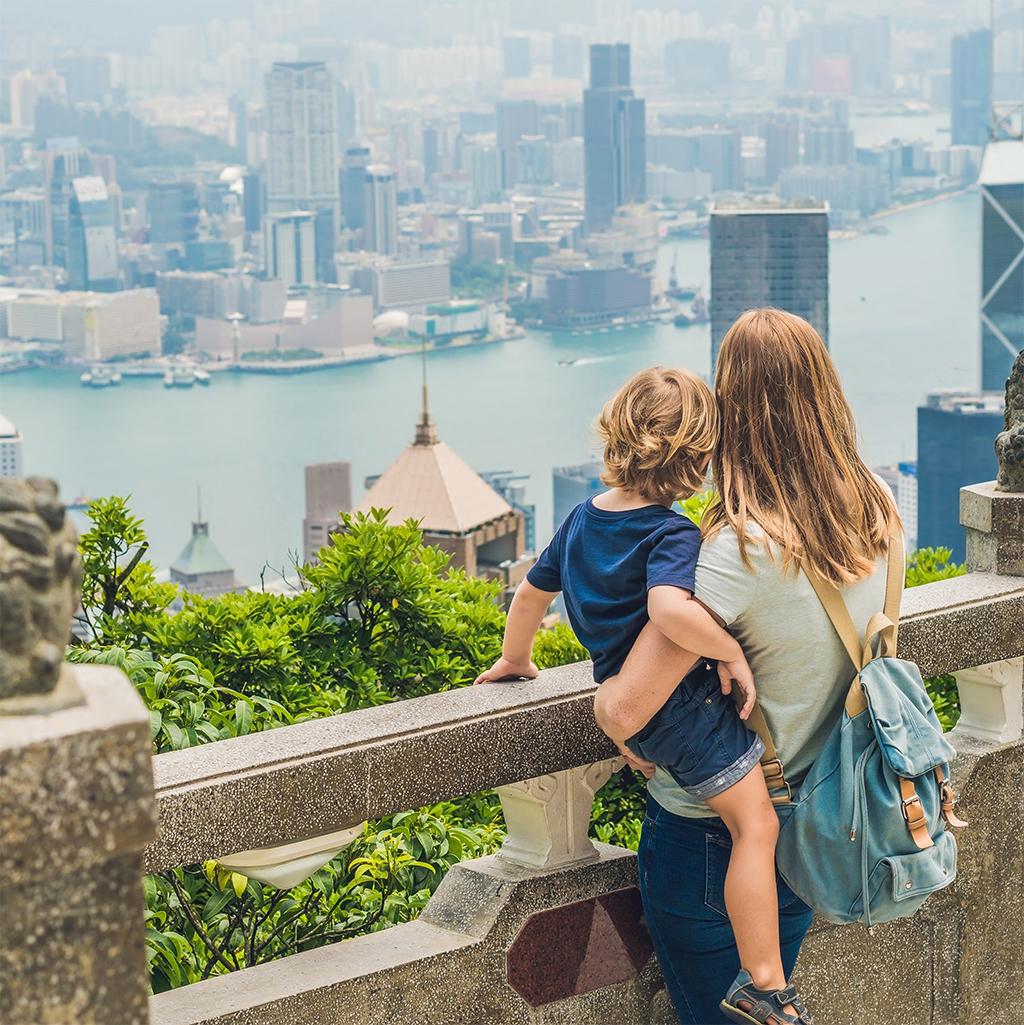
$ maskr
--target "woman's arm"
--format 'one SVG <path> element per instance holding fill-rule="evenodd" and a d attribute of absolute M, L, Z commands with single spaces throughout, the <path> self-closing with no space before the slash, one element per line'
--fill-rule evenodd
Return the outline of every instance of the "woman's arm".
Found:
<path fill-rule="evenodd" d="M 639 731 L 665 703 L 680 681 L 699 659 L 698 655 L 681 649 L 649 622 L 639 635 L 619 673 L 601 684 L 595 697 L 595 715 L 599 726 L 621 749 L 627 739 Z"/>

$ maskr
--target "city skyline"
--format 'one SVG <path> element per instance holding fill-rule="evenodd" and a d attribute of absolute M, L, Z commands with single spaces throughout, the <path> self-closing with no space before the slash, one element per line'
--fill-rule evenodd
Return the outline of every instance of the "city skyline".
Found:
<path fill-rule="evenodd" d="M 12 47 L 0 46 L 0 336 L 0 368 L 65 365 L 82 378 L 81 401 L 115 406 L 151 376 L 169 392 L 205 385 L 211 406 L 223 401 L 226 387 L 266 376 L 281 397 L 310 390 L 306 371 L 328 372 L 417 352 L 516 344 L 539 336 L 578 339 L 582 352 L 555 361 L 567 376 L 596 355 L 587 337 L 630 340 L 638 354 L 672 335 L 702 373 L 711 372 L 727 324 L 750 305 L 776 304 L 807 317 L 827 341 L 886 323 L 873 308 L 853 311 L 844 297 L 836 323 L 831 292 L 857 289 L 834 255 L 848 245 L 895 256 L 894 213 L 921 208 L 919 234 L 944 218 L 939 205 L 974 195 L 981 233 L 972 268 L 939 301 L 944 325 L 972 315 L 976 328 L 947 343 L 962 350 L 954 377 L 941 376 L 900 398 L 902 423 L 935 387 L 998 390 L 1024 318 L 1024 286 L 1014 231 L 1020 122 L 991 115 L 1024 81 L 1024 34 L 1011 5 L 979 6 L 937 2 L 927 32 L 914 17 L 876 5 L 696 4 L 686 12 L 654 0 L 558 4 L 384 4 L 341 25 L 327 5 L 301 0 L 200 16 L 185 7 L 161 20 L 150 11 L 112 18 L 103 46 L 38 28 L 49 15 L 18 9 Z M 915 436 L 904 427 L 882 458 L 913 462 Z M 550 486 L 550 466 L 532 469 L 524 503 Z M 379 431 L 391 401 L 365 408 L 364 428 Z M 526 453 L 511 460 L 474 459 L 477 470 L 501 463 L 518 480 Z M 675 250 L 692 242 L 707 262 L 676 259 Z M 130 24 L 150 26 L 133 42 L 118 34 Z M 349 459 L 355 440 L 325 456 Z M 585 459 L 580 446 L 562 462 Z"/>

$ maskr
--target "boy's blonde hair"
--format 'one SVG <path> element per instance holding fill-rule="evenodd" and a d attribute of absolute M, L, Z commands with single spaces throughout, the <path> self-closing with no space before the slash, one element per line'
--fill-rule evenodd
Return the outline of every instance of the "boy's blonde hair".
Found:
<path fill-rule="evenodd" d="M 713 393 L 701 378 L 685 370 L 655 366 L 635 374 L 603 408 L 596 427 L 604 444 L 605 471 L 601 478 L 605 485 L 632 491 L 658 502 L 688 497 L 700 489 L 704 481 L 703 463 L 717 446 L 720 430 L 718 409 Z"/>

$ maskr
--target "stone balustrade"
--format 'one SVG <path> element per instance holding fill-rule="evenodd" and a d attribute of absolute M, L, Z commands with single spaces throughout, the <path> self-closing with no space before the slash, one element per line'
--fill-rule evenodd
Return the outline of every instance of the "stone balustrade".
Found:
<path fill-rule="evenodd" d="M 144 857 L 152 870 L 338 830 L 372 817 L 497 785 L 510 834 L 500 855 L 455 865 L 418 921 L 161 995 L 151 1002 L 154 1025 L 238 1025 L 255 1021 L 276 1023 L 673 1021 L 641 921 L 633 855 L 586 838 L 592 795 L 611 772 L 613 748 L 592 722 L 593 683 L 587 663 L 548 670 L 536 682 L 465 688 L 154 758 L 159 827 Z M 900 648 L 929 674 L 957 672 L 968 721 L 954 736 L 962 754 L 955 774 L 975 830 L 968 831 L 964 858 L 971 858 L 976 825 L 999 813 L 980 802 L 972 780 L 1001 760 L 1021 773 L 1020 712 L 1024 682 L 1024 579 L 974 574 L 913 589 L 905 598 Z M 944 938 L 963 917 L 943 894 L 917 919 L 878 930 L 878 941 L 856 928 L 817 927 L 809 940 L 804 979 L 829 1023 L 856 1025 L 849 996 L 859 973 L 840 983 L 824 969 L 841 962 L 890 977 L 870 999 L 883 1023 L 959 1023 L 958 1017 L 919 1016 L 934 992 L 929 973 L 941 953 L 931 938 L 922 946 L 917 933 L 939 928 Z M 882 1014 L 900 974 L 879 965 L 904 947 L 903 961 L 919 985 L 895 1003 L 903 1017 Z M 1003 795 L 1019 799 L 1020 790 L 1008 778 Z"/>
<path fill-rule="evenodd" d="M 575 1022 L 671 1023 L 673 1019 L 641 916 L 633 853 L 586 838 L 592 796 L 614 768 L 614 750 L 593 723 L 591 669 L 584 663 L 545 672 L 534 682 L 463 689 L 153 757 L 154 800 L 149 797 L 144 714 L 129 683 L 107 667 L 76 668 L 86 705 L 45 715 L 0 718 L 0 777 L 0 810 L 5 841 L 16 841 L 0 860 L 5 939 L 0 958 L 0 1018 L 6 1022 L 152 1022 L 156 1025 L 337 1025 L 382 1023 Z M 833 1025 L 999 1025 L 1013 1022 L 1022 965 L 1015 924 L 1024 910 L 1024 741 L 1021 736 L 1024 689 L 1024 578 L 980 572 L 914 589 L 905 595 L 900 653 L 918 662 L 926 674 L 957 673 L 964 718 L 952 736 L 959 753 L 953 772 L 971 828 L 962 835 L 960 879 L 915 917 L 874 930 L 816 924 L 800 960 L 799 976 L 821 1020 Z M 455 865 L 417 921 L 157 995 L 145 1007 L 139 873 L 215 858 L 312 871 L 317 857 L 329 858 L 335 837 L 368 818 L 498 786 L 509 835 L 500 854 Z M 66 911 L 42 916 L 54 884 L 68 891 L 92 871 L 116 880 L 109 894 L 86 886 Z M 78 784 L 57 801 L 57 774 Z M 81 767 L 56 758 L 59 750 L 80 752 Z"/>

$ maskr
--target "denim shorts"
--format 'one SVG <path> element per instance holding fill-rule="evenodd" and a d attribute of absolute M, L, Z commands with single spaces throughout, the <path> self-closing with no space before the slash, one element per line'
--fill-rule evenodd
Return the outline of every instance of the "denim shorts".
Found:
<path fill-rule="evenodd" d="M 758 763 L 764 752 L 764 744 L 740 719 L 733 697 L 721 694 L 719 678 L 714 664 L 702 661 L 687 676 L 646 726 L 625 743 L 638 756 L 665 768 L 688 794 L 699 800 L 706 800 L 725 791 L 745 777 Z"/>

